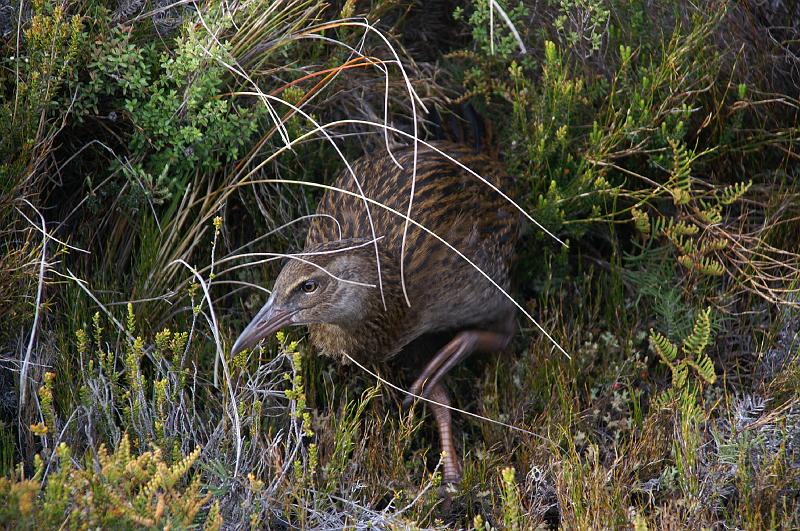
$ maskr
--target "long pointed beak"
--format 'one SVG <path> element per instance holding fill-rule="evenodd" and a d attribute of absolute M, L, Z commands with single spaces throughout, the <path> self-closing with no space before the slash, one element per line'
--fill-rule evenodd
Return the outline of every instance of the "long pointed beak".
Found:
<path fill-rule="evenodd" d="M 261 339 L 269 336 L 290 323 L 295 312 L 276 307 L 272 296 L 268 301 L 261 309 L 238 337 L 232 348 L 231 355 L 235 355 L 245 349 L 253 348 Z"/>

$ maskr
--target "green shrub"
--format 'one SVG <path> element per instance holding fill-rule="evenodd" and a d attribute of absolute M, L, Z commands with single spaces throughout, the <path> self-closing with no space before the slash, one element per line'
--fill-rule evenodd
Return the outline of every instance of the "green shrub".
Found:
<path fill-rule="evenodd" d="M 185 25 L 179 35 L 171 39 L 168 49 L 161 49 L 153 42 L 141 42 L 142 37 L 118 27 L 94 43 L 88 68 L 90 80 L 79 87 L 78 117 L 108 109 L 130 122 L 131 130 L 128 148 L 131 153 L 130 161 L 118 161 L 113 168 L 129 184 L 127 204 L 140 211 L 150 202 L 158 206 L 176 194 L 181 195 L 197 173 L 212 175 L 227 163 L 239 160 L 264 125 L 268 107 L 256 103 L 243 106 L 231 92 L 230 75 L 224 65 L 234 63 L 229 46 L 211 37 L 202 26 Z M 232 24 L 232 17 L 218 15 L 212 11 L 206 14 L 206 22 L 218 32 L 226 32 Z"/>

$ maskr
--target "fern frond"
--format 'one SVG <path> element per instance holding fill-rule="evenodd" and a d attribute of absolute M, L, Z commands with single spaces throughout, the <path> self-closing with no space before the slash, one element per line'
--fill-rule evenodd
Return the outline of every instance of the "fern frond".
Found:
<path fill-rule="evenodd" d="M 692 270 L 695 269 L 695 262 L 690 256 L 686 255 L 682 255 L 677 258 L 678 261 L 684 268 Z"/>
<path fill-rule="evenodd" d="M 670 387 L 661 393 L 656 396 L 653 403 L 655 409 L 670 409 L 675 399 L 674 388 Z"/>
<path fill-rule="evenodd" d="M 677 356 L 677 346 L 673 344 L 670 340 L 655 330 L 651 329 L 649 337 L 651 348 L 663 359 L 665 363 L 671 366 Z"/>
<path fill-rule="evenodd" d="M 684 360 L 688 366 L 691 366 L 704 381 L 709 384 L 712 384 L 716 382 L 716 375 L 713 363 L 709 356 L 703 354 L 696 361 L 689 359 Z"/>
<path fill-rule="evenodd" d="M 711 324 L 710 319 L 711 309 L 710 307 L 699 312 L 695 320 L 692 333 L 683 340 L 683 349 L 685 353 L 695 359 L 698 359 L 703 353 L 710 341 L 711 331 Z"/>
<path fill-rule="evenodd" d="M 723 188 L 719 195 L 719 202 L 724 205 L 729 205 L 737 201 L 747 193 L 753 184 L 751 179 L 750 181 L 737 183 Z"/>
<path fill-rule="evenodd" d="M 687 365 L 685 361 L 673 366 L 672 367 L 672 382 L 673 388 L 678 389 L 682 389 L 686 384 L 688 377 L 688 369 Z"/>
<path fill-rule="evenodd" d="M 676 185 L 680 188 L 688 192 L 691 188 L 690 175 L 691 171 L 692 157 L 689 151 L 684 143 L 679 141 L 670 140 L 670 145 L 672 149 L 673 161 L 673 165 L 670 179 L 674 179 Z"/>
<path fill-rule="evenodd" d="M 685 236 L 689 236 L 697 234 L 699 230 L 698 225 L 687 223 L 681 220 L 682 221 L 675 222 L 671 219 L 669 223 L 664 228 L 662 231 L 667 237 Z"/>
<path fill-rule="evenodd" d="M 720 223 L 722 220 L 721 206 L 717 204 L 718 205 L 710 205 L 702 204 L 702 208 L 697 210 L 697 214 L 700 219 L 704 222 L 712 225 Z"/>
<path fill-rule="evenodd" d="M 724 274 L 725 270 L 721 263 L 714 258 L 710 257 L 703 257 L 697 265 L 696 269 L 700 272 L 705 275 L 712 276 L 721 276 Z"/>
<path fill-rule="evenodd" d="M 729 244 L 728 240 L 720 238 L 708 238 L 702 242 L 700 249 L 701 254 L 706 254 L 710 252 L 714 252 L 723 250 L 727 248 Z"/>
<path fill-rule="evenodd" d="M 657 216 L 651 219 L 651 230 L 652 234 L 662 233 L 667 225 L 672 221 L 670 218 L 669 222 L 665 217 L 661 216 Z"/>
<path fill-rule="evenodd" d="M 698 372 L 703 379 L 709 384 L 713 384 L 716 382 L 717 378 L 713 363 L 711 359 L 708 355 L 704 354 L 698 361 Z"/>

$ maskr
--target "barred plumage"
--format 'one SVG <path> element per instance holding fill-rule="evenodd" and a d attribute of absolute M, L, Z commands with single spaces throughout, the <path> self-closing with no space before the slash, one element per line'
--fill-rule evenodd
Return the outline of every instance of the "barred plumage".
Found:
<path fill-rule="evenodd" d="M 406 241 L 404 278 L 411 308 L 407 307 L 400 283 L 400 258 L 405 218 L 375 204 L 364 203 L 351 172 L 345 169 L 333 185 L 355 195 L 328 190 L 320 201 L 316 213 L 335 217 L 341 224 L 341 239 L 371 240 L 372 235 L 366 211 L 369 206 L 381 255 L 382 278 L 388 311 L 384 313 L 378 289 L 374 294 L 374 325 L 403 332 L 379 338 L 361 338 L 356 322 L 352 331 L 325 324 L 312 325 L 312 341 L 320 350 L 335 355 L 337 345 L 349 344 L 350 355 L 369 361 L 385 360 L 397 354 L 408 342 L 425 333 L 473 327 L 490 328 L 512 311 L 509 301 L 466 261 L 434 237 L 413 224 L 409 224 Z M 419 145 L 411 218 L 452 245 L 505 289 L 510 289 L 509 270 L 519 227 L 519 214 L 510 203 L 485 183 L 435 151 Z M 360 159 L 351 166 L 365 196 L 405 215 L 412 185 L 413 148 L 405 148 L 393 153 L 402 170 L 386 152 Z M 462 146 L 446 143 L 433 144 L 502 190 L 510 189 L 509 178 L 495 162 Z M 339 228 L 328 217 L 318 217 L 313 221 L 306 241 L 305 252 L 313 252 L 318 245 L 339 240 Z M 355 251 L 374 260 L 374 247 L 366 246 Z M 361 280 L 377 284 L 376 266 L 373 274 Z M 334 337 L 341 334 L 356 336 L 352 338 Z"/>
<path fill-rule="evenodd" d="M 394 159 L 386 152 L 362 157 L 344 172 L 322 198 L 310 228 L 303 253 L 287 263 L 276 280 L 270 299 L 237 340 L 234 352 L 250 346 L 285 325 L 308 325 L 312 343 L 320 352 L 343 359 L 350 357 L 367 363 L 408 356 L 419 360 L 418 351 L 432 334 L 451 333 L 452 339 L 437 353 L 429 353 L 429 359 L 410 391 L 448 406 L 450 400 L 441 380 L 449 370 L 474 351 L 504 349 L 513 334 L 514 304 L 475 267 L 507 292 L 510 284 L 510 268 L 520 224 L 519 211 L 494 188 L 509 190 L 509 179 L 495 162 L 462 146 L 440 142 L 434 146 L 485 178 L 491 186 L 431 148 L 419 145 L 414 176 L 415 151 L 410 146 L 393 152 Z M 444 464 L 444 480 L 455 483 L 461 476 L 452 435 L 450 411 L 441 405 L 431 404 L 447 457 Z M 403 237 L 412 183 L 415 190 L 403 254 Z"/>

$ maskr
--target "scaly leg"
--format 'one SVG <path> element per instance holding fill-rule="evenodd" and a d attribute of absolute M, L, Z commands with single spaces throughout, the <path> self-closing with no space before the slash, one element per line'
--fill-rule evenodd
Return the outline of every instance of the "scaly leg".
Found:
<path fill-rule="evenodd" d="M 443 479 L 445 483 L 458 483 L 461 478 L 461 467 L 453 438 L 452 429 L 451 413 L 447 406 L 451 404 L 449 395 L 442 384 L 437 384 L 432 388 L 428 394 L 430 399 L 437 403 L 428 403 L 430 409 L 434 416 L 439 433 L 441 449 L 445 454 L 443 464 Z"/>
<path fill-rule="evenodd" d="M 433 391 L 450 369 L 476 351 L 486 351 L 501 350 L 507 346 L 512 336 L 507 334 L 485 331 L 468 330 L 460 332 L 435 355 L 422 372 L 411 387 L 410 392 L 414 395 L 430 398 Z M 410 395 L 404 401 L 404 407 L 409 407 L 413 401 L 415 397 Z"/>

